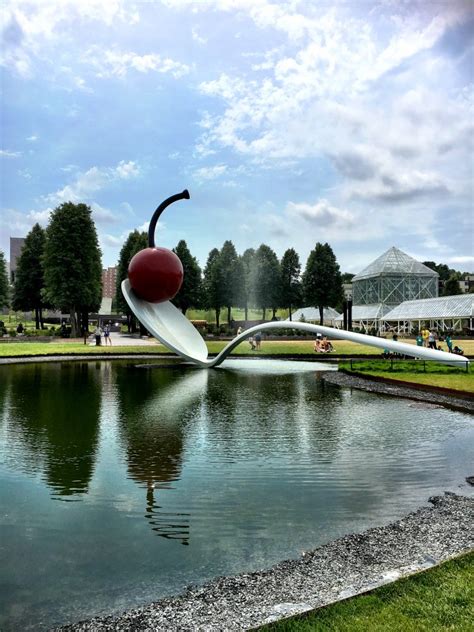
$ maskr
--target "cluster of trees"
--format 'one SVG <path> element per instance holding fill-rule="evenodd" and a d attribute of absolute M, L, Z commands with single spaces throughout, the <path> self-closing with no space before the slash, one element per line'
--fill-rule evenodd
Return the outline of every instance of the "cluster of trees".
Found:
<path fill-rule="evenodd" d="M 293 309 L 305 304 L 319 307 L 322 323 L 324 307 L 338 305 L 342 299 L 342 276 L 334 254 L 329 244 L 318 244 L 310 254 L 305 270 L 302 275 L 299 256 L 293 248 L 288 249 L 280 260 L 270 247 L 263 244 L 256 250 L 249 248 L 242 255 L 238 254 L 232 241 L 225 241 L 221 249 L 215 248 L 209 253 L 205 267 L 202 272 L 197 260 L 191 253 L 185 241 L 181 240 L 174 250 L 182 262 L 184 270 L 184 283 L 172 302 L 185 313 L 190 308 L 213 309 L 217 326 L 219 326 L 222 309 L 227 311 L 227 322 L 232 322 L 231 307 L 243 308 L 247 321 L 250 306 L 262 310 L 262 319 L 265 320 L 269 309 L 274 319 L 278 308 L 289 309 L 290 319 Z M 117 271 L 116 306 L 128 315 L 131 323 L 132 316 L 122 296 L 120 284 L 127 275 L 127 267 L 132 256 L 147 245 L 147 234 L 135 231 L 130 234 L 121 251 Z"/>
<path fill-rule="evenodd" d="M 82 331 L 87 331 L 88 318 L 89 312 L 99 311 L 102 295 L 102 271 L 101 256 L 96 229 L 93 221 L 91 208 L 84 204 L 74 204 L 70 202 L 61 205 L 52 212 L 48 228 L 44 229 L 36 223 L 26 237 L 20 256 L 17 261 L 15 282 L 10 297 L 6 270 L 2 253 L 3 267 L 0 260 L 0 300 L 2 307 L 10 304 L 14 310 L 35 312 L 36 329 L 43 328 L 43 309 L 48 308 L 58 309 L 70 315 L 71 334 L 74 338 Z"/>
<path fill-rule="evenodd" d="M 270 310 L 273 319 L 278 308 L 288 309 L 291 320 L 292 311 L 303 305 L 318 307 L 322 324 L 324 307 L 339 307 L 343 298 L 342 283 L 350 281 L 353 275 L 341 273 L 335 256 L 329 244 L 317 243 L 309 256 L 303 273 L 298 253 L 292 248 L 287 249 L 280 260 L 268 245 L 263 244 L 256 250 L 249 248 L 239 256 L 232 241 L 225 241 L 221 249 L 215 248 L 209 253 L 203 272 L 183 239 L 174 250 L 184 265 L 184 282 L 173 302 L 185 314 L 189 308 L 213 309 L 218 327 L 222 310 L 227 310 L 227 322 L 232 322 L 231 307 L 243 308 L 247 320 L 249 307 L 262 310 L 262 320 Z M 17 264 L 15 284 L 10 292 L 4 255 L 0 251 L 0 309 L 11 304 L 14 310 L 35 312 L 36 328 L 43 327 L 43 308 L 54 308 L 70 314 L 71 333 L 74 337 L 81 331 L 87 331 L 88 313 L 98 311 L 102 295 L 102 264 L 96 229 L 89 205 L 67 202 L 57 207 L 52 213 L 46 230 L 35 224 L 27 236 Z M 129 263 L 134 254 L 148 245 L 147 233 L 136 230 L 130 233 L 120 253 L 118 265 L 115 307 L 119 311 L 128 315 L 130 326 L 136 325 L 121 292 L 120 283 L 126 277 Z M 425 260 L 425 265 L 438 272 L 444 284 L 443 295 L 450 295 L 460 293 L 459 281 L 463 275 L 443 264 Z"/>
<path fill-rule="evenodd" d="M 451 296 L 459 294 L 461 290 L 459 283 L 460 280 L 469 273 L 462 273 L 451 268 L 450 268 L 445 264 L 437 264 L 433 261 L 424 261 L 423 264 L 439 274 L 439 278 L 442 283 L 441 296 Z"/>

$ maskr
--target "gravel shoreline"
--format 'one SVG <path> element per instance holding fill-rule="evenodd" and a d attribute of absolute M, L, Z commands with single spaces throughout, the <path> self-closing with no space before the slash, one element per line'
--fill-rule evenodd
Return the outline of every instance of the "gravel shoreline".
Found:
<path fill-rule="evenodd" d="M 434 405 L 446 406 L 463 412 L 472 413 L 474 409 L 474 396 L 465 393 L 457 395 L 442 393 L 427 389 L 427 390 L 416 389 L 402 383 L 398 384 L 372 380 L 367 377 L 360 377 L 340 372 L 328 372 L 324 374 L 324 380 L 329 383 L 345 387 L 349 387 L 385 395 L 407 398 L 428 403 Z"/>
<path fill-rule="evenodd" d="M 474 549 L 474 498 L 447 493 L 429 499 L 431 506 L 424 507 L 389 525 L 370 529 L 361 534 L 351 534 L 316 549 L 295 560 L 284 561 L 267 570 L 216 579 L 200 587 L 191 587 L 177 597 L 167 598 L 116 616 L 100 617 L 54 629 L 73 631 L 137 631 L 142 630 L 205 631 L 220 631 L 247 630 L 289 616 L 307 611 L 361 593 L 420 570 L 426 569 L 450 558 Z"/>

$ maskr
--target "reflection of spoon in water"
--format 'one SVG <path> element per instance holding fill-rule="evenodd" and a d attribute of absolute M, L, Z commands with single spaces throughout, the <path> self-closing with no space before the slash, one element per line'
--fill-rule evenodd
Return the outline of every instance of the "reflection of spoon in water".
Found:
<path fill-rule="evenodd" d="M 272 329 L 292 329 L 350 341 L 392 351 L 400 354 L 458 366 L 465 366 L 470 361 L 463 356 L 458 356 L 449 353 L 367 335 L 309 323 L 282 321 L 266 323 L 252 327 L 237 336 L 214 358 L 209 359 L 207 347 L 199 332 L 172 302 L 151 303 L 136 296 L 128 280 L 124 280 L 121 286 L 122 292 L 131 310 L 148 331 L 164 345 L 185 359 L 203 367 L 213 367 L 222 363 L 232 350 L 247 338 L 261 331 Z"/>

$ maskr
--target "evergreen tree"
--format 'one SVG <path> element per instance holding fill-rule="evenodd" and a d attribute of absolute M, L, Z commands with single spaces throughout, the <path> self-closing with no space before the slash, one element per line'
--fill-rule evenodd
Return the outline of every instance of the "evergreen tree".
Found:
<path fill-rule="evenodd" d="M 186 314 L 187 309 L 200 307 L 202 278 L 201 270 L 196 258 L 192 256 L 185 241 L 181 240 L 173 250 L 182 262 L 184 273 L 183 283 L 178 293 L 171 302 L 181 309 L 182 313 Z"/>
<path fill-rule="evenodd" d="M 204 272 L 204 296 L 205 306 L 214 310 L 216 318 L 216 327 L 219 328 L 220 312 L 223 305 L 222 300 L 222 294 L 223 278 L 220 259 L 220 254 L 219 249 L 215 248 L 209 253 Z"/>
<path fill-rule="evenodd" d="M 305 271 L 303 277 L 303 291 L 306 304 L 319 308 L 320 316 L 320 323 L 322 326 L 324 319 L 324 308 L 330 306 L 336 305 L 342 298 L 343 294 L 340 269 L 335 256 L 329 244 L 325 244 L 317 243 L 314 250 L 312 250 L 308 258 Z"/>
<path fill-rule="evenodd" d="M 280 265 L 276 254 L 269 246 L 262 244 L 255 253 L 252 269 L 251 281 L 253 301 L 256 307 L 262 309 L 262 317 L 265 321 L 266 311 L 267 307 L 273 309 L 273 318 L 275 318 L 276 311 L 281 304 L 281 280 Z"/>
<path fill-rule="evenodd" d="M 246 322 L 248 319 L 248 310 L 251 294 L 251 283 L 253 264 L 255 254 L 255 250 L 252 248 L 248 248 L 240 258 L 242 269 L 242 280 L 243 278 L 242 289 L 239 303 L 239 306 L 244 308 L 245 320 Z"/>
<path fill-rule="evenodd" d="M 292 308 L 300 306 L 301 302 L 302 293 L 300 277 L 301 267 L 299 256 L 293 248 L 289 248 L 283 255 L 280 266 L 281 270 L 281 305 L 289 310 L 289 319 L 292 320 Z"/>
<path fill-rule="evenodd" d="M 46 238 L 45 230 L 37 223 L 33 227 L 26 237 L 24 243 L 17 265 L 14 288 L 12 305 L 14 310 L 35 310 L 36 329 L 43 328 L 43 321 L 42 310 L 45 306 L 44 289 L 43 257 Z"/>
<path fill-rule="evenodd" d="M 10 295 L 9 288 L 9 283 L 6 264 L 4 253 L 0 251 L 0 309 L 2 309 L 9 306 L 9 299 Z"/>
<path fill-rule="evenodd" d="M 44 256 L 45 297 L 52 305 L 70 313 L 71 336 L 75 337 L 79 334 L 78 315 L 82 316 L 83 329 L 87 331 L 88 312 L 99 310 L 102 293 L 102 276 L 101 253 L 98 243 L 97 234 L 90 207 L 82 203 L 78 204 L 68 202 L 59 206 L 52 212 L 49 226 L 46 231 L 46 240 Z"/>
<path fill-rule="evenodd" d="M 224 307 L 227 307 L 227 321 L 230 326 L 231 320 L 231 309 L 233 305 L 238 305 L 241 301 L 244 283 L 243 274 L 243 268 L 240 259 L 232 242 L 228 240 L 224 243 L 219 255 L 221 274 L 221 278 L 222 286 L 220 292 L 221 302 Z"/>
<path fill-rule="evenodd" d="M 116 277 L 117 281 L 115 298 L 116 308 L 120 313 L 124 313 L 127 317 L 128 333 L 137 329 L 136 320 L 124 298 L 121 289 L 121 282 L 128 277 L 128 268 L 130 261 L 136 253 L 143 249 L 148 247 L 148 237 L 146 232 L 141 232 L 135 230 L 130 233 L 121 249 L 117 266 L 117 273 Z"/>

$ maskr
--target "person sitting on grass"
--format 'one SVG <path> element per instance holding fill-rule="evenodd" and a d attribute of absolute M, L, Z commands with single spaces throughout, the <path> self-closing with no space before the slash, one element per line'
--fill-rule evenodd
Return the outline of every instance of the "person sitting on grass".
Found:
<path fill-rule="evenodd" d="M 326 336 L 324 336 L 320 346 L 321 346 L 321 352 L 326 353 L 333 351 L 333 345 L 328 340 Z"/>
<path fill-rule="evenodd" d="M 464 354 L 463 349 L 459 347 L 456 345 L 455 347 L 454 345 L 453 353 L 458 355 L 462 355 Z"/>

